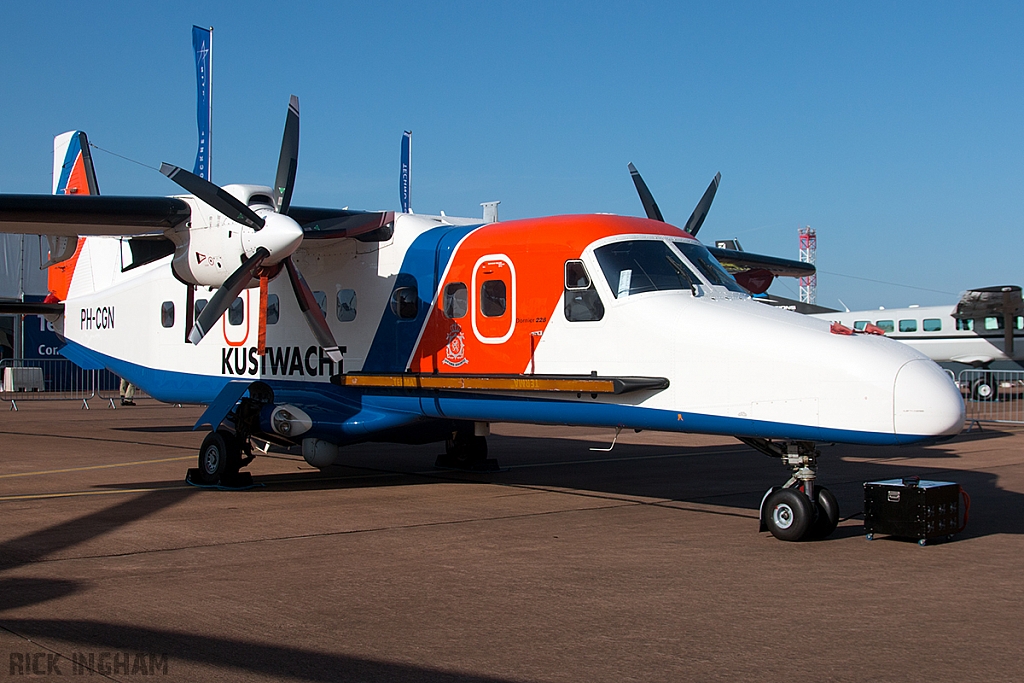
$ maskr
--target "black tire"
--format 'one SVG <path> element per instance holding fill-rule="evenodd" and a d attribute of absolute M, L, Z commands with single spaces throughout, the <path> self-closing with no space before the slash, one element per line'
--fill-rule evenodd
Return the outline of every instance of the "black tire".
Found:
<path fill-rule="evenodd" d="M 816 540 L 826 538 L 834 532 L 838 524 L 840 516 L 838 503 L 834 495 L 826 487 L 815 487 L 816 518 L 806 538 Z"/>
<path fill-rule="evenodd" d="M 470 432 L 459 430 L 446 440 L 446 453 L 451 460 L 460 466 L 466 466 L 475 462 L 486 460 L 488 451 L 485 437 L 474 435 Z"/>
<path fill-rule="evenodd" d="M 807 534 L 815 519 L 814 508 L 809 499 L 802 493 L 796 490 L 788 488 L 783 488 L 771 493 L 765 501 L 764 510 L 764 522 L 769 531 L 779 540 L 788 541 L 799 541 Z"/>
<path fill-rule="evenodd" d="M 990 376 L 985 376 L 972 382 L 971 391 L 972 398 L 976 401 L 993 401 L 998 399 L 998 383 Z"/>
<path fill-rule="evenodd" d="M 200 484 L 216 484 L 227 474 L 236 474 L 240 466 L 240 452 L 234 435 L 224 430 L 218 430 L 207 435 L 200 449 L 198 462 Z"/>

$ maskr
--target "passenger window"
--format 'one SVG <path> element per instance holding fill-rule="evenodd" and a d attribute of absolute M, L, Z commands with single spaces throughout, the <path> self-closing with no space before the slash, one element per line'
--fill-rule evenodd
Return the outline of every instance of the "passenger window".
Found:
<path fill-rule="evenodd" d="M 893 332 L 895 328 L 893 320 L 880 320 L 876 322 L 876 326 L 883 330 L 885 333 Z"/>
<path fill-rule="evenodd" d="M 974 321 L 971 319 L 957 319 L 956 324 L 956 329 L 962 331 L 973 331 L 974 327 Z"/>
<path fill-rule="evenodd" d="M 443 314 L 446 318 L 453 319 L 463 318 L 468 312 L 469 307 L 467 286 L 461 282 L 456 282 L 447 284 L 444 291 L 443 306 Z"/>
<path fill-rule="evenodd" d="M 205 308 L 209 301 L 205 299 L 197 299 L 194 304 L 194 319 L 197 319 Z"/>
<path fill-rule="evenodd" d="M 505 313 L 506 307 L 506 286 L 503 280 L 487 280 L 481 286 L 481 304 L 480 311 L 486 317 L 500 317 Z"/>
<path fill-rule="evenodd" d="M 391 308 L 394 314 L 401 319 L 413 319 L 417 317 L 418 311 L 418 298 L 417 289 L 414 285 L 410 287 L 402 287 L 395 290 L 391 298 Z"/>
<path fill-rule="evenodd" d="M 854 329 L 858 331 L 863 331 L 869 323 L 871 321 L 854 321 Z"/>
<path fill-rule="evenodd" d="M 336 313 L 337 317 L 340 322 L 349 322 L 356 318 L 357 311 L 356 292 L 352 289 L 342 289 L 338 291 L 336 305 Z"/>
<path fill-rule="evenodd" d="M 266 324 L 271 325 L 279 323 L 280 309 L 279 297 L 275 294 L 269 294 L 267 300 Z"/>
<path fill-rule="evenodd" d="M 609 286 L 616 298 L 652 291 L 690 289 L 699 280 L 669 247 L 666 243 L 659 240 L 635 240 L 608 244 L 595 250 L 596 257 Z"/>
<path fill-rule="evenodd" d="M 899 328 L 900 332 L 917 332 L 917 320 L 899 320 Z"/>
<path fill-rule="evenodd" d="M 998 317 L 985 317 L 984 320 L 984 329 L 989 330 L 1004 329 L 1004 322 L 1002 318 Z"/>
<path fill-rule="evenodd" d="M 174 303 L 170 301 L 164 301 L 161 306 L 161 323 L 164 328 L 170 328 L 174 326 Z"/>
<path fill-rule="evenodd" d="M 572 291 L 587 290 L 591 285 L 591 281 L 584 263 L 579 260 L 571 260 L 565 262 L 565 289 Z"/>
<path fill-rule="evenodd" d="M 1024 329 L 1024 317 L 1018 316 L 1015 319 L 1015 329 Z"/>
<path fill-rule="evenodd" d="M 237 297 L 232 303 L 228 310 L 228 321 L 230 325 L 235 326 L 241 325 L 244 319 L 244 303 L 241 297 Z"/>
<path fill-rule="evenodd" d="M 327 297 L 325 292 L 317 290 L 313 292 L 314 297 L 323 315 L 326 317 L 326 299 Z"/>
<path fill-rule="evenodd" d="M 941 319 L 925 319 L 923 322 L 923 331 L 928 332 L 932 332 L 941 331 L 942 327 L 942 323 Z"/>

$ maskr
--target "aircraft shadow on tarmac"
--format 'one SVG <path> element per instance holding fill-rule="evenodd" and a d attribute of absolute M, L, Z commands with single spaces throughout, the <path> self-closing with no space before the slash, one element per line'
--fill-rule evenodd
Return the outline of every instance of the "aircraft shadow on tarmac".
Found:
<path fill-rule="evenodd" d="M 756 524 L 756 510 L 766 487 L 783 482 L 788 472 L 778 463 L 739 444 L 704 447 L 680 447 L 621 444 L 609 453 L 591 452 L 592 440 L 499 436 L 491 439 L 491 453 L 506 468 L 499 472 L 475 473 L 430 468 L 437 446 L 407 447 L 371 444 L 353 448 L 346 467 L 264 476 L 256 478 L 267 485 L 260 493 L 284 493 L 363 486 L 430 485 L 441 481 L 568 489 L 581 494 L 639 496 L 667 501 L 698 503 L 711 514 L 741 514 Z M 84 649 L 159 653 L 168 655 L 169 666 L 185 661 L 270 675 L 315 681 L 344 679 L 472 682 L 497 679 L 281 646 L 86 620 L 0 618 L 0 627 L 22 638 L 47 638 L 79 645 Z M 910 476 L 958 482 L 973 496 L 971 522 L 962 537 L 1024 533 L 1024 495 L 999 488 L 994 474 L 955 468 L 958 456 L 946 445 L 926 447 L 882 448 L 830 447 L 822 457 L 821 481 L 835 492 L 847 516 L 861 509 L 863 481 Z M 200 489 L 182 489 L 178 481 L 131 484 L 155 489 L 132 497 L 106 508 L 0 543 L 0 584 L 0 613 L 66 597 L 87 589 L 77 581 L 10 577 L 9 572 L 207 492 Z M 950 468 L 920 467 L 914 458 L 944 458 L 950 458 Z M 859 534 L 860 526 L 840 526 L 833 539 Z M 991 431 L 960 436 L 964 439 L 989 439 L 1001 434 Z"/>
<path fill-rule="evenodd" d="M 271 454 L 275 458 L 292 459 L 300 472 L 260 475 L 259 458 L 252 470 L 261 492 L 287 494 L 304 491 L 389 486 L 428 485 L 440 482 L 490 483 L 499 485 L 564 489 L 586 494 L 642 497 L 656 500 L 700 504 L 708 514 L 728 514 L 748 517 L 756 524 L 760 502 L 768 487 L 783 484 L 790 472 L 778 462 L 739 443 L 696 447 L 620 443 L 610 452 L 593 452 L 591 440 L 497 435 L 489 439 L 489 456 L 497 458 L 502 468 L 499 472 L 469 472 L 432 467 L 440 449 L 438 445 L 415 446 L 384 444 L 362 444 L 343 449 L 344 464 L 319 471 L 308 467 L 297 454 Z M 863 512 L 863 482 L 915 475 L 925 479 L 957 482 L 971 495 L 972 503 L 969 525 L 958 539 L 1002 533 L 1024 534 L 1024 494 L 999 488 L 995 474 L 956 467 L 968 462 L 947 443 L 928 446 L 884 447 L 824 446 L 819 464 L 819 483 L 830 488 L 838 498 L 844 520 Z M 992 439 L 1006 434 L 988 429 L 959 436 L 956 441 Z M 127 486 L 162 488 L 181 485 L 180 481 L 135 482 Z M 859 534 L 859 527 L 841 526 L 832 539 Z M 949 460 L 949 467 L 921 466 L 920 459 Z"/>
<path fill-rule="evenodd" d="M 261 674 L 271 677 L 315 681 L 407 681 L 411 683 L 496 683 L 511 680 L 465 673 L 459 673 L 290 647 L 158 629 L 142 628 L 84 620 L 4 619 L 5 627 L 23 636 L 36 639 L 48 638 L 73 642 L 90 651 L 103 650 L 121 653 L 150 653 L 167 656 L 167 673 L 173 674 L 182 661 Z M 62 666 L 66 665 L 65 675 L 71 674 L 71 662 L 63 659 Z"/>

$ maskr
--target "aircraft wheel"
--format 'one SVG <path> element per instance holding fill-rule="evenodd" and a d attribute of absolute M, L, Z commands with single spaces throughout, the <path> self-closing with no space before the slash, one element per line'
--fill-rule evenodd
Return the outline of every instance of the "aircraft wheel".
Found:
<path fill-rule="evenodd" d="M 764 504 L 765 517 L 764 522 L 770 532 L 779 540 L 790 541 L 797 541 L 802 539 L 808 532 L 815 518 L 814 509 L 809 499 L 802 493 L 796 490 L 788 488 L 782 488 L 770 494 Z"/>
<path fill-rule="evenodd" d="M 818 486 L 814 489 L 816 501 L 817 515 L 807 535 L 807 539 L 824 539 L 833 533 L 839 523 L 839 506 L 835 497 L 827 488 Z"/>
<path fill-rule="evenodd" d="M 217 484 L 226 473 L 237 473 L 240 463 L 240 452 L 234 435 L 224 430 L 218 430 L 207 435 L 200 449 L 199 456 L 199 463 L 200 483 L 207 484 Z"/>
<path fill-rule="evenodd" d="M 458 431 L 446 441 L 446 453 L 450 459 L 460 466 L 467 466 L 475 462 L 486 460 L 487 456 L 487 447 L 486 438 L 461 431 Z"/>
<path fill-rule="evenodd" d="M 989 375 L 980 379 L 975 380 L 972 384 L 972 397 L 977 401 L 993 401 L 997 399 L 998 395 L 998 391 L 997 384 Z"/>

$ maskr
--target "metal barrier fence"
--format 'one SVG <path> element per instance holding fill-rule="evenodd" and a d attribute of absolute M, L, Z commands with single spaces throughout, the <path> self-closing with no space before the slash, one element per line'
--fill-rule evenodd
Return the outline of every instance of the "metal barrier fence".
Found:
<path fill-rule="evenodd" d="M 990 422 L 1024 424 L 1024 371 L 1011 371 L 975 369 L 961 371 L 957 379 L 957 383 L 965 400 L 966 410 L 966 417 L 969 422 Z"/>
<path fill-rule="evenodd" d="M 117 376 L 106 370 L 85 370 L 64 358 L 49 358 L 45 359 L 0 359 L 0 399 L 11 402 L 11 410 L 18 410 L 17 401 L 36 400 L 81 400 L 83 409 L 89 409 L 89 400 L 96 398 L 109 401 L 113 408 L 112 396 L 116 396 L 120 381 Z"/>

